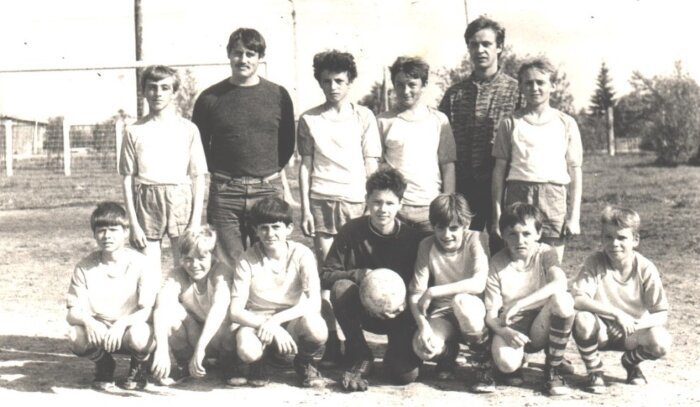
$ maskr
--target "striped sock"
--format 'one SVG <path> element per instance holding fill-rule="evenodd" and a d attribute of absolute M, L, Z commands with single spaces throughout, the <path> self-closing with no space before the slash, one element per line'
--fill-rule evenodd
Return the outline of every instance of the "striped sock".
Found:
<path fill-rule="evenodd" d="M 647 352 L 641 347 L 638 347 L 633 350 L 626 351 L 623 355 L 622 360 L 623 365 L 628 366 L 635 366 L 645 360 L 655 360 L 659 358 Z"/>
<path fill-rule="evenodd" d="M 588 373 L 603 371 L 603 365 L 599 355 L 597 338 L 594 335 L 592 338 L 584 341 L 577 342 L 577 347 L 584 363 Z"/>
<path fill-rule="evenodd" d="M 555 367 L 560 365 L 563 359 L 566 346 L 570 336 L 574 320 L 573 316 L 566 318 L 551 314 L 550 319 L 549 342 L 547 350 L 547 361 L 549 365 Z"/>

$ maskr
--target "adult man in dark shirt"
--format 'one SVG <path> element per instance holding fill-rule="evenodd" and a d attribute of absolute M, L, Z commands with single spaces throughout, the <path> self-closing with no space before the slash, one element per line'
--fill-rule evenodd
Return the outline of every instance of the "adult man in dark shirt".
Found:
<path fill-rule="evenodd" d="M 249 222 L 249 211 L 255 202 L 269 196 L 281 196 L 280 172 L 293 154 L 295 140 L 293 106 L 289 94 L 283 87 L 260 77 L 257 71 L 259 64 L 264 57 L 266 45 L 263 37 L 258 31 L 248 28 L 239 28 L 230 35 L 227 50 L 232 73 L 230 77 L 206 89 L 195 103 L 192 120 L 199 128 L 211 176 L 209 200 L 207 210 L 207 220 L 218 232 L 218 254 L 228 263 L 233 265 L 255 236 Z"/>
<path fill-rule="evenodd" d="M 470 227 L 473 230 L 483 231 L 485 227 L 491 232 L 491 177 L 494 161 L 491 155 L 493 142 L 501 119 L 509 115 L 518 107 L 520 99 L 517 80 L 502 72 L 498 65 L 499 58 L 504 48 L 505 29 L 497 22 L 482 16 L 469 24 L 464 35 L 473 67 L 473 72 L 467 79 L 450 87 L 441 101 L 439 109 L 448 116 L 453 130 L 457 149 L 456 176 L 456 191 L 464 195 L 474 213 Z M 502 243 L 490 235 L 490 245 L 492 254 L 502 247 Z"/>

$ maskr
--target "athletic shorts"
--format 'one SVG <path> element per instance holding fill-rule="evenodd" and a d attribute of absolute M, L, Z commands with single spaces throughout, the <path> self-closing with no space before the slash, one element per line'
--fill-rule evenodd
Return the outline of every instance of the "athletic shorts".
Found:
<path fill-rule="evenodd" d="M 152 185 L 140 184 L 136 186 L 135 203 L 137 219 L 144 232 L 147 239 L 152 240 L 161 240 L 166 234 L 171 238 L 176 238 L 185 230 L 189 223 L 192 213 L 192 187 L 188 184 L 178 184 Z"/>
<path fill-rule="evenodd" d="M 516 202 L 524 202 L 536 206 L 543 214 L 542 236 L 550 238 L 559 238 L 563 237 L 564 225 L 567 213 L 567 186 L 558 184 L 548 183 L 536 183 L 520 181 L 507 181 L 506 185 L 505 200 L 506 206 Z"/>
<path fill-rule="evenodd" d="M 527 336 L 530 336 L 530 331 L 535 320 L 539 314 L 542 310 L 542 308 L 533 309 L 521 311 L 512 318 L 509 327 Z M 499 314 L 500 317 L 500 311 Z"/>
<path fill-rule="evenodd" d="M 433 234 L 433 229 L 429 219 L 429 205 L 422 206 L 412 205 L 402 205 L 396 216 L 400 220 L 405 223 L 418 230 L 425 235 Z"/>
<path fill-rule="evenodd" d="M 365 208 L 365 203 L 353 203 L 341 200 L 319 199 L 310 198 L 310 210 L 314 220 L 315 228 L 315 232 L 331 235 L 336 235 L 342 226 L 350 220 L 362 216 Z"/>

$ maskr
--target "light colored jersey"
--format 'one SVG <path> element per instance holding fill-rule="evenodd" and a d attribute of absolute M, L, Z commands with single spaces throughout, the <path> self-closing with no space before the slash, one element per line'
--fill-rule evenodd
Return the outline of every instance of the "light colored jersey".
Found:
<path fill-rule="evenodd" d="M 383 147 L 383 161 L 400 172 L 405 178 L 407 185 L 402 202 L 407 205 L 426 206 L 442 191 L 442 181 L 440 165 L 457 161 L 454 137 L 447 116 L 438 110 L 428 107 L 424 107 L 417 111 L 415 117 L 411 117 L 405 112 L 400 112 L 393 110 L 380 114 L 377 119 Z"/>
<path fill-rule="evenodd" d="M 429 281 L 432 277 L 432 286 L 438 286 L 453 283 L 472 278 L 480 274 L 486 275 L 488 271 L 488 259 L 480 233 L 475 231 L 466 231 L 462 248 L 456 252 L 450 253 L 443 251 L 433 235 L 426 238 L 419 245 L 415 268 L 415 272 L 408 289 L 410 295 L 423 294 L 430 286 Z M 435 312 L 451 307 L 454 296 L 436 298 L 432 301 L 430 307 L 430 312 Z"/>
<path fill-rule="evenodd" d="M 163 285 L 163 289 L 172 290 L 178 293 L 178 298 L 183 307 L 197 318 L 201 322 L 205 321 L 213 303 L 215 292 L 218 284 L 226 284 L 230 287 L 232 283 L 233 275 L 233 269 L 222 262 L 213 262 L 209 273 L 207 277 L 206 289 L 201 292 L 197 289 L 197 285 L 191 279 L 185 270 L 182 266 L 175 268 L 166 279 Z"/>
<path fill-rule="evenodd" d="M 237 265 L 232 284 L 232 298 L 246 299 L 246 310 L 260 312 L 278 312 L 296 305 L 299 301 L 303 292 L 310 290 L 320 290 L 320 286 L 315 257 L 310 249 L 299 243 L 288 241 L 288 247 L 287 258 L 283 261 L 276 261 L 266 256 L 260 242 L 254 244 L 242 256 Z"/>
<path fill-rule="evenodd" d="M 572 294 L 577 295 L 585 295 L 595 300 L 612 306 L 623 311 L 629 315 L 638 319 L 648 314 L 668 310 L 668 301 L 657 269 L 653 263 L 637 252 L 634 253 L 634 263 L 632 272 L 626 281 L 622 281 L 619 275 L 611 266 L 604 252 L 597 252 L 585 260 L 583 266 L 572 286 Z"/>
<path fill-rule="evenodd" d="M 363 106 L 351 104 L 352 114 L 346 118 L 331 117 L 325 107 L 321 105 L 306 112 L 299 118 L 298 133 L 298 151 L 303 156 L 313 156 L 313 165 L 311 170 L 310 197 L 316 199 L 340 199 L 352 202 L 364 202 L 366 177 L 365 158 L 380 158 L 382 153 L 375 115 L 370 110 Z"/>
<path fill-rule="evenodd" d="M 206 174 L 208 172 L 206 159 L 198 129 L 193 123 L 178 116 L 165 120 L 153 120 L 145 119 L 127 127 L 122 143 L 119 167 L 119 173 L 123 176 L 130 175 L 134 176 L 136 184 L 186 184 L 191 182 L 190 177 Z"/>
<path fill-rule="evenodd" d="M 521 181 L 543 183 L 569 184 L 571 180 L 568 171 L 568 167 L 580 167 L 582 163 L 582 145 L 578 126 L 572 117 L 555 109 L 551 109 L 547 122 L 541 123 L 532 123 L 519 112 L 501 121 L 494 143 L 492 155 L 496 158 L 508 161 L 510 167 L 507 177 L 507 181 Z"/>
<path fill-rule="evenodd" d="M 100 251 L 93 252 L 78 263 L 73 274 L 67 296 L 67 304 L 68 308 L 78 307 L 95 318 L 105 321 L 112 322 L 129 315 L 140 309 L 153 307 L 158 288 L 158 272 L 150 267 L 145 256 L 137 251 L 126 248 L 117 263 L 106 263 L 102 261 L 102 255 Z"/>
<path fill-rule="evenodd" d="M 555 249 L 548 245 L 540 243 L 530 261 L 521 269 L 511 259 L 507 249 L 503 249 L 490 259 L 489 274 L 486 285 L 484 302 L 487 310 L 499 310 L 504 307 L 508 307 L 512 303 L 533 293 L 547 284 L 547 272 L 550 267 L 559 265 L 558 257 Z M 546 304 L 547 298 L 525 308 L 522 310 L 537 309 Z"/>

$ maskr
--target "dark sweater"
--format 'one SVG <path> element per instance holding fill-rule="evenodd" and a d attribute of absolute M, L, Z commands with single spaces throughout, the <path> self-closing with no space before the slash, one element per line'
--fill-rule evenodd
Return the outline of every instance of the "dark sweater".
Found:
<path fill-rule="evenodd" d="M 260 84 L 248 87 L 243 87 L 231 84 L 228 79 L 222 81 L 204 90 L 195 103 L 192 120 L 199 128 L 210 172 L 218 172 L 234 177 L 246 176 L 265 177 L 277 172 L 286 165 L 294 150 L 295 136 L 294 130 L 295 126 L 292 101 L 285 88 L 260 77 Z"/>
<path fill-rule="evenodd" d="M 321 269 L 321 283 L 323 289 L 330 289 L 335 281 L 342 279 L 349 279 L 358 283 L 354 269 L 366 269 L 387 268 L 399 273 L 407 286 L 413 276 L 418 246 L 422 236 L 417 230 L 397 220 L 399 227 L 398 231 L 391 235 L 382 235 L 370 227 L 369 216 L 365 216 L 351 220 L 345 224 L 336 236 L 324 263 Z"/>

